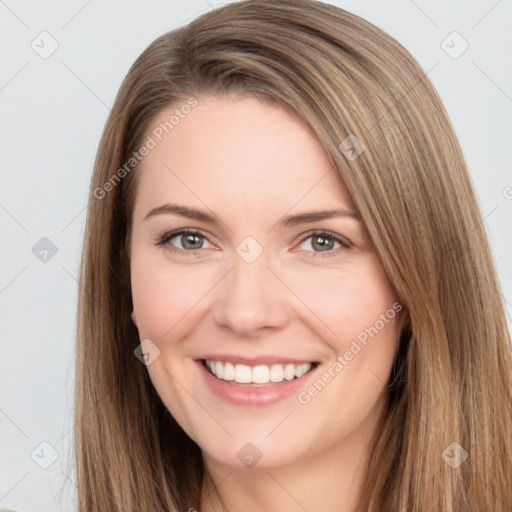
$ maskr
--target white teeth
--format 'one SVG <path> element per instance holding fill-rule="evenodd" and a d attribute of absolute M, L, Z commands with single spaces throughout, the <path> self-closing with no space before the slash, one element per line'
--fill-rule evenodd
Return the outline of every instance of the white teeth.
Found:
<path fill-rule="evenodd" d="M 289 381 L 293 380 L 295 376 L 295 365 L 291 364 L 287 364 L 284 369 L 284 378 Z"/>
<path fill-rule="evenodd" d="M 223 366 L 222 362 L 218 361 L 216 361 L 215 363 L 215 367 L 214 374 L 219 377 L 218 378 L 222 379 L 223 377 Z"/>
<path fill-rule="evenodd" d="M 275 364 L 271 366 L 270 371 L 270 381 L 275 383 L 282 382 L 284 378 L 284 373 L 283 366 L 280 364 Z"/>
<path fill-rule="evenodd" d="M 224 365 L 222 378 L 227 381 L 234 380 L 235 378 L 235 373 L 233 364 L 229 362 L 225 362 Z"/>
<path fill-rule="evenodd" d="M 260 365 L 253 367 L 241 364 L 234 365 L 229 362 L 216 361 L 206 360 L 206 365 L 217 378 L 229 381 L 233 381 L 245 384 L 256 383 L 254 384 L 278 383 L 284 380 L 290 381 L 303 375 L 311 369 L 312 363 L 296 364 L 275 364 L 271 366 L 264 365 Z"/>
<path fill-rule="evenodd" d="M 257 366 L 252 369 L 252 382 L 255 383 L 268 383 L 269 381 L 269 375 L 270 371 L 268 366 L 262 365 L 258 366 Z"/>
<path fill-rule="evenodd" d="M 241 383 L 251 383 L 252 372 L 250 366 L 240 364 L 236 364 L 234 368 L 234 381 Z M 219 362 L 216 362 L 216 366 L 217 364 Z M 221 378 L 223 377 L 218 377 Z"/>
<path fill-rule="evenodd" d="M 305 364 L 301 365 L 297 365 L 295 368 L 295 377 L 300 377 L 303 375 L 310 369 L 310 364 L 308 367 L 308 364 Z"/>

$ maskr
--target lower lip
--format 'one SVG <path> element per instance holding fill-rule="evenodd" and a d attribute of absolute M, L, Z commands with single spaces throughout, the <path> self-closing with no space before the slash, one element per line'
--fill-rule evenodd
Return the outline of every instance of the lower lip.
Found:
<path fill-rule="evenodd" d="M 291 381 L 284 381 L 266 386 L 257 387 L 249 386 L 241 386 L 234 384 L 230 381 L 219 379 L 208 372 L 201 360 L 197 361 L 199 368 L 211 390 L 220 398 L 232 404 L 242 406 L 261 406 L 270 405 L 286 399 L 294 395 L 296 396 L 305 385 L 310 376 L 314 373 L 317 368 L 314 368 L 302 376 Z"/>

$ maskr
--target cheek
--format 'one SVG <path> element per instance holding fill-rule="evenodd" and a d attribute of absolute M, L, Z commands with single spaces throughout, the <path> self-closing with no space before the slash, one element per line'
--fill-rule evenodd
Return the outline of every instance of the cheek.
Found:
<path fill-rule="evenodd" d="M 362 271 L 347 272 L 335 279 L 326 279 L 310 290 L 307 300 L 319 306 L 314 312 L 333 333 L 323 339 L 332 348 L 332 358 L 315 381 L 301 391 L 297 401 L 304 407 L 304 420 L 313 431 L 323 431 L 326 414 L 330 416 L 331 425 L 338 435 L 346 435 L 363 424 L 370 413 L 381 401 L 392 366 L 398 343 L 401 305 L 397 302 L 397 295 L 387 277 L 378 266 L 369 265 Z"/>
<path fill-rule="evenodd" d="M 316 322 L 326 343 L 339 354 L 350 348 L 351 341 L 355 339 L 365 340 L 375 336 L 375 328 L 385 336 L 396 334 L 396 321 L 397 313 L 393 307 L 397 302 L 398 297 L 382 268 L 373 256 L 362 260 L 337 272 L 317 272 L 313 279 L 296 276 L 292 286 L 295 293 L 317 318 Z"/>
<path fill-rule="evenodd" d="M 158 339 L 165 335 L 178 324 L 186 323 L 191 311 L 196 303 L 208 292 L 209 286 L 208 276 L 196 268 L 171 268 L 168 262 L 161 258 L 151 257 L 146 254 L 139 254 L 135 251 L 132 258 L 131 267 L 131 280 L 133 305 L 136 312 L 138 328 L 141 337 L 145 337 Z"/>

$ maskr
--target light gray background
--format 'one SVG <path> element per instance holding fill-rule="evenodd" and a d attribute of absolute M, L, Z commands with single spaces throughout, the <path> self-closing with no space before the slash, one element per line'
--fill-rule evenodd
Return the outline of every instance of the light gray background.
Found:
<path fill-rule="evenodd" d="M 48 2 L 0 0 L 0 46 L 1 158 L 0 219 L 3 238 L 0 265 L 0 305 L 2 313 L 0 372 L 0 508 L 11 508 L 22 512 L 73 511 L 76 492 L 71 459 L 74 337 L 78 268 L 83 234 L 88 187 L 100 135 L 119 86 L 133 61 L 153 39 L 222 3 L 211 0 L 152 0 L 148 2 L 81 0 Z M 512 311 L 512 171 L 512 59 L 508 58 L 512 44 L 512 4 L 511 0 L 453 1 L 402 0 L 380 1 L 339 0 L 330 2 L 359 15 L 387 31 L 414 55 L 435 85 L 448 110 L 466 157 L 492 246 L 510 322 Z M 57 253 L 43 262 L 31 250 L 45 236 L 57 247 Z M 463 47 L 452 31 L 457 31 L 470 45 L 457 59 L 452 57 Z M 47 59 L 39 55 L 50 50 L 53 38 L 59 46 Z M 57 456 L 50 468 L 41 468 Z M 52 37 L 39 35 L 46 30 Z"/>

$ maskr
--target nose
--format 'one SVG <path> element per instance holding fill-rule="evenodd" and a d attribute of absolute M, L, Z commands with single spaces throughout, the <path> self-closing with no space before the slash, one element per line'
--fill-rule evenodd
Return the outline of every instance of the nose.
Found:
<path fill-rule="evenodd" d="M 277 276 L 275 271 L 268 266 L 266 258 L 262 255 L 254 263 L 248 263 L 238 256 L 235 259 L 233 267 L 217 286 L 217 296 L 212 311 L 215 322 L 220 327 L 229 329 L 239 337 L 251 338 L 256 337 L 266 330 L 283 328 L 291 319 L 291 293 Z"/>

